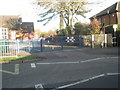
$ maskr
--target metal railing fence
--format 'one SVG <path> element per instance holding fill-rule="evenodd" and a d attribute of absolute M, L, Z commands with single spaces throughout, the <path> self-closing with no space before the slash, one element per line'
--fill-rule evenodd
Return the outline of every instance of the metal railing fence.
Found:
<path fill-rule="evenodd" d="M 18 55 L 19 51 L 19 44 L 18 40 L 13 40 L 1 39 L 0 42 L 0 57 L 16 57 Z"/>

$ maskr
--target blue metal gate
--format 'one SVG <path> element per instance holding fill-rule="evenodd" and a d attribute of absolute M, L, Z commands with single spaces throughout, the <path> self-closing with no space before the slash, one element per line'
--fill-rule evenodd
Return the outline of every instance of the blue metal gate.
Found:
<path fill-rule="evenodd" d="M 108 43 L 109 45 L 111 40 L 109 37 L 106 37 L 105 39 L 104 35 L 100 34 L 95 34 L 97 35 L 75 35 L 63 36 L 59 36 L 49 37 L 45 39 L 39 38 L 41 39 L 36 39 L 28 40 L 28 43 L 26 40 L 23 46 L 21 42 L 20 48 L 22 45 L 22 49 L 26 49 L 28 51 L 42 51 L 40 52 L 47 51 L 52 51 L 70 49 L 75 49 L 87 47 L 92 48 L 101 48 L 101 46 L 104 40 L 104 44 L 105 42 L 108 47 Z M 110 40 L 108 40 L 109 38 Z M 24 46 L 26 47 L 23 47 Z"/>
<path fill-rule="evenodd" d="M 33 39 L 32 42 L 32 50 L 35 51 L 42 51 L 40 52 L 45 51 L 53 51 L 57 50 L 70 49 L 76 49 L 86 47 L 91 47 L 92 43 L 91 45 L 92 41 L 92 36 L 90 35 L 70 35 L 68 36 L 57 36 L 46 38 L 45 40 L 41 39 Z"/>

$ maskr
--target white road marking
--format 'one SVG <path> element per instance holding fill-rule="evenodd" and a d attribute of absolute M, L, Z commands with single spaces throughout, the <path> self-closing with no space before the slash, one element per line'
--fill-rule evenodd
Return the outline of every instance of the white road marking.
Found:
<path fill-rule="evenodd" d="M 35 63 L 31 63 L 31 68 L 36 68 L 36 67 Z"/>
<path fill-rule="evenodd" d="M 86 60 L 80 61 L 82 63 L 88 62 L 95 61 L 103 59 L 107 59 L 114 58 L 119 58 L 117 57 L 100 57 L 102 58 L 98 58 Z"/>
<path fill-rule="evenodd" d="M 38 64 L 52 64 L 50 63 L 35 63 Z"/>
<path fill-rule="evenodd" d="M 0 70 L 0 72 L 9 73 L 7 74 L 18 75 L 19 73 L 19 64 L 15 64 L 15 71 L 13 72 L 8 71 L 4 70 Z"/>
<path fill-rule="evenodd" d="M 89 78 L 91 80 L 101 77 L 105 76 L 105 74 L 103 74 Z"/>
<path fill-rule="evenodd" d="M 104 58 L 94 58 L 96 59 L 92 59 L 81 61 L 80 60 L 81 63 L 94 61 L 99 60 Z"/>
<path fill-rule="evenodd" d="M 80 62 L 78 61 L 74 62 L 56 62 L 44 63 L 36 63 L 39 64 L 47 64 L 45 65 L 50 64 L 76 64 Z"/>
<path fill-rule="evenodd" d="M 58 64 L 77 64 L 82 63 L 95 61 L 104 59 L 117 58 L 119 57 L 100 57 L 102 58 L 97 58 L 91 59 L 80 61 L 68 62 L 49 62 L 41 63 L 37 63 L 35 64 L 45 65 Z M 31 63 L 31 67 L 36 67 L 34 63 Z"/>
<path fill-rule="evenodd" d="M 106 57 L 107 59 L 112 58 L 120 58 L 120 57 Z"/>
<path fill-rule="evenodd" d="M 120 73 L 107 73 L 107 75 L 116 75 L 120 74 Z"/>
<path fill-rule="evenodd" d="M 43 87 L 43 85 L 41 84 L 36 84 L 35 86 L 36 90 L 40 90 L 38 89 L 43 90 L 44 90 Z"/>
<path fill-rule="evenodd" d="M 61 89 L 65 88 L 79 84 L 90 81 L 91 80 L 102 77 L 106 75 L 107 76 L 112 75 L 116 75 L 120 74 L 120 73 L 108 73 L 106 74 L 102 74 L 95 76 L 94 76 L 90 78 L 79 81 L 74 83 L 68 84 L 63 86 L 57 87 L 57 89 Z"/>
<path fill-rule="evenodd" d="M 90 80 L 91 80 L 105 76 L 103 75 L 105 74 L 101 74 L 87 79 L 86 79 L 73 83 L 62 86 L 56 88 L 58 89 L 62 89 L 65 88 L 76 85 L 82 83 L 86 82 Z"/>
<path fill-rule="evenodd" d="M 15 74 L 19 74 L 19 64 L 15 64 Z"/>

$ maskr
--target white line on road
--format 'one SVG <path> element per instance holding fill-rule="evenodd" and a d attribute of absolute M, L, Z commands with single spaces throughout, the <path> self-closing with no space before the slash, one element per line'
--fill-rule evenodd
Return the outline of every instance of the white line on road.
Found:
<path fill-rule="evenodd" d="M 36 68 L 36 67 L 35 63 L 31 63 L 31 68 Z"/>
<path fill-rule="evenodd" d="M 81 61 L 81 63 L 93 61 L 99 60 L 104 58 L 102 57 L 103 58 L 98 58 L 92 59 Z"/>
<path fill-rule="evenodd" d="M 120 73 L 107 73 L 107 75 L 116 75 L 120 74 Z"/>
<path fill-rule="evenodd" d="M 2 72 L 14 75 L 18 75 L 19 73 L 19 64 L 15 64 L 15 71 L 13 72 L 5 70 L 0 70 L 0 72 Z"/>
<path fill-rule="evenodd" d="M 102 58 L 97 58 L 91 59 L 80 61 L 68 62 L 49 62 L 41 63 L 37 63 L 35 64 L 45 65 L 58 64 L 77 64 L 82 63 L 95 61 L 103 59 L 107 59 L 114 58 L 119 58 L 117 57 L 100 57 Z M 33 64 L 32 62 L 31 67 L 35 68 L 33 67 L 36 67 L 34 63 Z"/>
<path fill-rule="evenodd" d="M 99 75 L 89 78 L 91 80 L 101 77 L 105 76 L 105 74 L 100 74 L 102 75 Z"/>
<path fill-rule="evenodd" d="M 19 64 L 15 64 L 15 74 L 19 74 Z"/>
<path fill-rule="evenodd" d="M 47 64 L 45 65 L 52 64 L 75 64 L 80 62 L 78 61 L 74 62 L 56 62 L 44 63 L 36 63 L 39 64 Z"/>
<path fill-rule="evenodd" d="M 92 80 L 98 78 L 105 76 L 103 75 L 105 74 L 101 74 L 87 79 L 86 79 L 73 83 L 62 86 L 56 88 L 58 89 L 62 89 L 65 88 L 76 85 L 82 83 L 86 82 L 92 79 Z"/>
<path fill-rule="evenodd" d="M 90 60 L 79 61 L 82 63 L 88 62 L 95 61 L 103 59 L 107 59 L 114 58 L 119 58 L 117 57 L 101 57 L 101 58 L 89 59 Z"/>
<path fill-rule="evenodd" d="M 36 90 L 44 90 L 43 85 L 41 84 L 36 84 L 35 86 Z"/>
<path fill-rule="evenodd" d="M 95 76 L 94 76 L 90 78 L 79 81 L 74 83 L 68 84 L 63 86 L 57 87 L 57 89 L 61 89 L 65 88 L 79 84 L 90 81 L 91 80 L 102 77 L 112 75 L 116 75 L 120 74 L 120 73 L 108 73 L 106 74 L 102 74 Z"/>
<path fill-rule="evenodd" d="M 120 58 L 120 57 L 106 57 L 107 59 L 114 58 Z"/>

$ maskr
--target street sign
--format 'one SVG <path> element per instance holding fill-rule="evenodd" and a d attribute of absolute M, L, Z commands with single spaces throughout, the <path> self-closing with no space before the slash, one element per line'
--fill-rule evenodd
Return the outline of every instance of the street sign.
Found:
<path fill-rule="evenodd" d="M 66 40 L 68 42 L 70 42 L 70 38 L 68 36 Z"/>
<path fill-rule="evenodd" d="M 73 37 L 67 37 L 66 41 L 69 42 L 74 42 L 75 40 L 75 38 Z"/>
<path fill-rule="evenodd" d="M 117 27 L 116 23 L 115 25 L 114 23 L 113 28 L 116 29 Z"/>
<path fill-rule="evenodd" d="M 74 37 L 71 37 L 70 40 L 72 42 L 76 41 L 75 40 Z"/>

